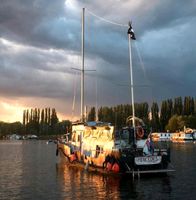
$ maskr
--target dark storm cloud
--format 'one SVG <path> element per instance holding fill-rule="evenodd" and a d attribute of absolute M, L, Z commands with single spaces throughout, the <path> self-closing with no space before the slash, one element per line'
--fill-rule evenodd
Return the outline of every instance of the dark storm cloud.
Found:
<path fill-rule="evenodd" d="M 172 96 L 195 95 L 194 89 L 196 72 L 195 67 L 196 62 L 194 58 L 196 53 L 195 47 L 196 19 L 195 13 L 196 5 L 196 0 L 190 0 L 189 2 L 176 0 L 165 0 L 163 1 L 151 0 L 146 1 L 142 0 L 110 0 L 106 1 L 46 0 L 1 0 L 0 7 L 0 95 L 36 96 L 65 98 L 70 98 L 72 93 L 73 75 L 72 67 L 80 68 L 80 50 L 81 8 L 86 6 L 85 47 L 85 67 L 88 69 L 96 69 L 96 73 L 88 73 L 85 75 L 91 77 L 100 76 L 99 87 L 107 97 L 107 103 L 112 101 L 116 94 L 116 102 L 120 103 L 122 94 L 126 94 L 124 98 L 129 102 L 128 87 L 118 86 L 121 84 L 129 84 L 129 65 L 127 35 L 127 27 L 125 27 L 129 20 L 132 20 L 137 40 L 132 50 L 133 56 L 134 75 L 135 84 L 147 85 L 151 85 L 155 98 L 159 100 Z M 142 101 L 146 88 L 141 88 L 136 91 L 136 97 L 138 101 Z M 102 17 L 112 22 L 121 24 L 124 26 L 116 26 L 93 16 L 90 12 Z M 93 102 L 95 97 L 88 94 L 89 102 Z M 88 90 L 94 90 L 86 84 Z M 120 90 L 120 95 L 115 91 Z M 137 49 L 141 55 L 139 58 Z"/>
<path fill-rule="evenodd" d="M 192 0 L 188 3 L 184 1 L 175 0 L 173 1 L 167 0 L 163 2 L 161 1 L 150 0 L 148 1 L 106 1 L 104 8 L 102 7 L 103 3 L 102 1 L 96 2 L 94 6 L 93 3 L 88 6 L 89 1 L 83 1 L 86 2 L 86 6 L 92 8 L 100 8 L 96 10 L 96 13 L 102 15 L 106 9 L 106 7 L 108 11 L 110 8 L 110 12 L 106 12 L 104 18 L 115 21 L 119 23 L 126 24 L 128 23 L 128 20 L 133 19 L 133 26 L 135 30 L 138 40 L 140 40 L 140 37 L 152 31 L 157 31 L 158 34 L 161 34 L 161 31 L 168 28 L 174 29 L 179 28 L 185 24 L 191 23 L 192 25 L 191 29 L 186 31 L 183 36 L 187 39 L 186 34 L 190 35 L 189 32 L 195 32 L 195 17 L 196 1 Z M 120 38 L 120 34 L 119 37 L 109 37 L 108 41 L 113 38 L 114 38 L 113 42 L 117 42 Z M 122 35 L 122 28 L 116 28 L 115 34 L 120 31 Z M 176 29 L 176 35 L 172 35 L 175 37 L 179 37 Z M 110 26 L 110 34 L 112 34 L 112 26 Z M 149 37 L 149 38 L 153 44 L 153 38 Z M 99 24 L 105 25 L 105 22 Z M 104 35 L 107 36 L 107 30 Z M 107 29 L 104 27 L 105 31 Z M 121 41 L 123 41 L 121 37 Z"/>
<path fill-rule="evenodd" d="M 65 1 L 60 0 L 56 1 L 51 0 L 47 1 L 41 0 L 33 0 L 35 1 L 27 0 L 25 1 L 21 0 L 9 1 L 5 0 L 1 1 L 0 10 L 1 16 L 0 20 L 1 24 L 1 37 L 4 37 L 10 40 L 20 41 L 21 43 L 25 43 L 29 45 L 34 45 L 46 48 L 50 48 L 52 47 L 56 48 L 60 48 L 68 46 L 73 42 L 75 36 L 73 36 L 74 28 L 75 24 L 74 20 L 70 19 L 71 16 L 65 12 Z"/>
<path fill-rule="evenodd" d="M 22 46 L 15 43 L 8 42 L 0 39 L 0 77 L 1 75 L 0 84 L 0 91 L 1 95 L 12 96 L 30 96 L 45 97 L 60 98 L 70 95 L 70 90 L 68 87 L 65 93 L 65 87 L 62 87 L 62 85 L 70 84 L 65 80 L 70 80 L 70 75 L 74 73 L 71 69 L 71 62 L 70 62 L 68 57 L 66 57 L 66 52 L 64 51 L 49 50 L 47 51 L 32 47 Z M 68 66 L 65 65 L 70 63 Z"/>

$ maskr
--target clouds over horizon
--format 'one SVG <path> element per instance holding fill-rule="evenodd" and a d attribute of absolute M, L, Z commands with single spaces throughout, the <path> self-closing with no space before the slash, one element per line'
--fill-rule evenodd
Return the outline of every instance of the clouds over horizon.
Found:
<path fill-rule="evenodd" d="M 23 98 L 23 106 L 25 107 L 25 98 L 31 98 L 32 102 L 38 97 L 40 101 L 39 106 L 44 105 L 44 99 L 51 99 L 51 107 L 56 107 L 60 110 L 65 110 L 67 116 L 71 114 L 71 108 L 73 99 L 74 79 L 77 84 L 77 106 L 79 107 L 80 74 L 70 68 L 80 68 L 81 30 L 81 8 L 86 6 L 85 49 L 85 68 L 96 70 L 96 72 L 86 72 L 86 103 L 93 106 L 96 100 L 94 92 L 96 88 L 95 78 L 97 75 L 98 105 L 110 105 L 131 102 L 128 87 L 121 87 L 120 84 L 129 84 L 129 68 L 127 36 L 127 28 L 113 25 L 94 16 L 90 12 L 107 20 L 121 24 L 127 24 L 128 20 L 132 20 L 137 39 L 133 47 L 134 80 L 136 85 L 143 85 L 148 84 L 152 88 L 136 88 L 136 101 L 160 101 L 167 98 L 179 96 L 195 96 L 196 72 L 195 64 L 196 42 L 194 37 L 196 32 L 196 0 L 192 0 L 188 2 L 176 0 L 172 1 L 166 0 L 164 2 L 152 0 L 147 1 L 141 0 L 136 1 L 130 0 L 123 0 L 93 1 L 85 0 L 81 1 L 75 0 L 32 0 L 21 1 L 2 0 L 0 6 L 0 93 L 2 98 Z"/>

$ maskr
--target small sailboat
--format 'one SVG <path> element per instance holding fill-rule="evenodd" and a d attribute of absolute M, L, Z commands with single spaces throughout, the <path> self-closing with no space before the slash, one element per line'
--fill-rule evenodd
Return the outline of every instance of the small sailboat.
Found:
<path fill-rule="evenodd" d="M 109 123 L 99 122 L 85 122 L 84 119 L 84 16 L 85 10 L 83 7 L 82 22 L 82 57 L 81 80 L 81 121 L 76 123 L 72 123 L 72 131 L 69 138 L 65 140 L 58 140 L 57 145 L 57 155 L 60 155 L 61 159 L 65 161 L 67 165 L 75 166 L 90 171 L 99 172 L 105 174 L 132 174 L 133 176 L 148 173 L 166 173 L 174 170 L 168 168 L 170 161 L 170 149 L 156 149 L 153 145 L 152 139 L 147 130 L 143 121 L 135 116 L 134 102 L 133 79 L 131 53 L 131 40 L 136 39 L 130 22 L 129 24 L 128 35 L 130 58 L 130 70 L 131 84 L 132 106 L 133 115 L 127 118 L 126 127 L 123 127 L 117 134 L 114 126 Z"/>

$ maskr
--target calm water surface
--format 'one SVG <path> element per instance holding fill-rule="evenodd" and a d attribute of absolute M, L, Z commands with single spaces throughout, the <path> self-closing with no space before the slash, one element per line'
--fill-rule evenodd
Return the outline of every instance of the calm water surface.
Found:
<path fill-rule="evenodd" d="M 25 199 L 35 199 L 33 200 L 46 199 L 62 200 L 67 199 L 87 199 L 113 199 L 135 199 L 139 200 L 146 199 L 180 199 L 187 200 L 196 199 L 196 143 L 191 142 L 178 144 L 176 143 L 170 144 L 172 155 L 172 164 L 175 166 L 176 172 L 165 177 L 159 177 L 143 178 L 132 180 L 132 177 L 105 177 L 98 175 L 67 167 L 59 162 L 58 158 L 55 156 L 56 144 L 46 144 L 46 141 L 0 141 L 0 200 Z"/>

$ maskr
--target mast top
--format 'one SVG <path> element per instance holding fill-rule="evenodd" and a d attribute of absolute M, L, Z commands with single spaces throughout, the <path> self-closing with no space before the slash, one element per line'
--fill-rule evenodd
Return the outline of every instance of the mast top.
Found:
<path fill-rule="evenodd" d="M 129 26 L 127 34 L 130 35 L 131 39 L 136 40 L 136 39 L 133 28 L 132 27 L 132 23 L 130 20 L 128 23 Z"/>

